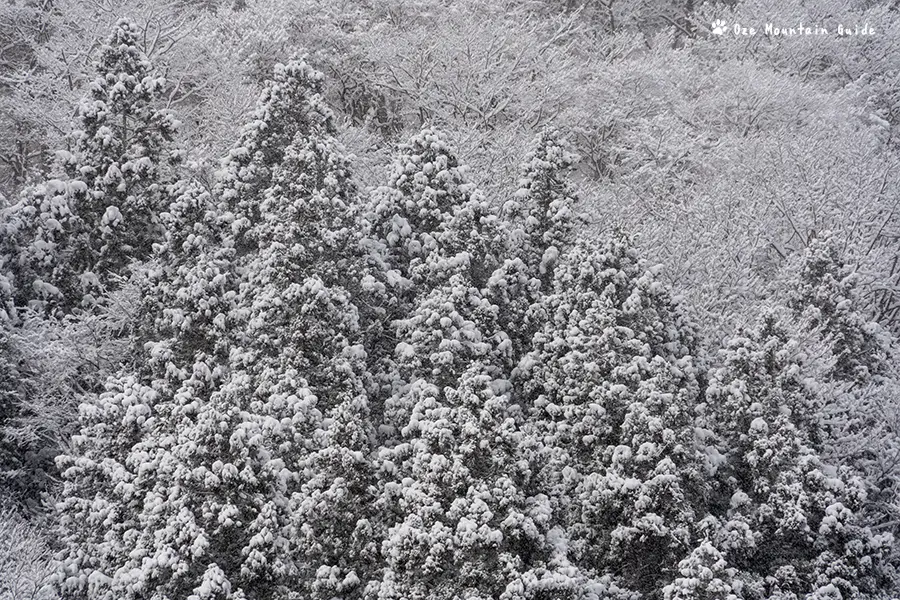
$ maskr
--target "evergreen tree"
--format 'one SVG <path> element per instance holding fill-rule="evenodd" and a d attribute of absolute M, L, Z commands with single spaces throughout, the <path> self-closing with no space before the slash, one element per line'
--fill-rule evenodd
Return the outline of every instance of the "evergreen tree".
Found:
<path fill-rule="evenodd" d="M 793 282 L 789 305 L 810 327 L 818 330 L 830 348 L 834 362 L 829 374 L 836 380 L 862 383 L 868 381 L 873 376 L 885 375 L 887 371 L 887 336 L 877 324 L 866 319 L 861 310 L 855 286 L 856 277 L 851 267 L 844 262 L 836 238 L 829 232 L 824 232 L 810 243 L 803 255 L 797 281 Z"/>
<path fill-rule="evenodd" d="M 499 323 L 509 317 L 492 298 L 515 302 L 515 285 L 531 285 L 521 260 L 503 262 L 506 228 L 472 185 L 441 135 L 426 129 L 402 149 L 393 185 L 375 192 L 370 228 L 398 282 L 393 324 L 394 354 L 383 376 L 392 391 L 385 401 L 384 420 L 388 443 L 379 456 L 381 478 L 379 512 L 388 523 L 381 549 L 385 563 L 378 598 L 413 598 L 498 597 L 502 598 L 583 597 L 616 589 L 605 581 L 593 581 L 583 575 L 552 542 L 544 497 L 526 495 L 532 474 L 522 451 L 522 411 L 511 401 L 509 373 L 516 360 L 516 347 Z"/>
<path fill-rule="evenodd" d="M 842 256 L 836 237 L 828 231 L 811 242 L 802 257 L 799 274 L 794 282 L 789 303 L 805 328 L 823 342 L 829 354 L 824 361 L 824 379 L 821 392 L 829 399 L 822 411 L 826 426 L 824 455 L 829 461 L 853 467 L 861 476 L 866 487 L 866 501 L 863 508 L 869 521 L 896 533 L 897 500 L 900 487 L 900 471 L 894 464 L 900 442 L 900 425 L 893 409 L 898 380 L 891 336 L 876 323 L 869 321 L 862 311 L 855 272 Z"/>
<path fill-rule="evenodd" d="M 13 300 L 14 291 L 12 282 L 6 272 L 6 261 L 4 256 L 0 254 L 0 321 L 7 323 L 12 322 L 16 315 Z M 0 229 L 2 229 L 2 224 L 0 224 Z"/>
<path fill-rule="evenodd" d="M 17 472 L 21 465 L 22 449 L 10 438 L 9 429 L 14 419 L 19 416 L 21 404 L 22 380 L 19 367 L 19 358 L 10 338 L 11 328 L 10 320 L 5 311 L 0 311 L 0 481 L 9 495 L 17 496 L 19 480 Z M 0 287 L 5 283 L 6 279 L 0 279 Z"/>
<path fill-rule="evenodd" d="M 520 168 L 519 188 L 513 199 L 504 205 L 504 212 L 515 224 L 513 250 L 529 267 L 533 275 L 541 280 L 545 288 L 549 286 L 553 275 L 553 270 L 561 255 L 573 242 L 573 231 L 576 224 L 576 218 L 573 209 L 578 200 L 576 191 L 566 179 L 567 172 L 576 164 L 578 157 L 567 150 L 565 142 L 556 130 L 545 130 L 536 137 Z"/>
<path fill-rule="evenodd" d="M 386 564 L 378 598 L 504 598 L 522 600 L 529 598 L 564 598 L 629 597 L 608 578 L 591 576 L 570 562 L 562 533 L 554 527 L 546 495 L 531 495 L 533 472 L 523 456 L 522 411 L 511 402 L 509 381 L 496 376 L 496 369 L 477 359 L 452 384 L 441 387 L 422 378 L 409 387 L 410 413 L 398 444 L 381 452 L 382 470 L 388 476 L 379 507 L 394 520 L 381 546 Z"/>
<path fill-rule="evenodd" d="M 353 279 L 353 189 L 329 111 L 321 104 L 319 75 L 300 60 L 277 68 L 241 141 L 229 155 L 212 195 L 190 184 L 165 218 L 187 229 L 170 232 L 159 256 L 160 268 L 147 282 L 153 296 L 145 309 L 155 325 L 141 334 L 147 353 L 142 364 L 111 382 L 109 390 L 84 408 L 79 444 L 59 461 L 65 469 L 66 500 L 59 506 L 65 534 L 63 591 L 85 597 L 287 598 L 299 592 L 331 598 L 335 577 L 346 592 L 358 563 L 344 535 L 348 519 L 364 508 L 371 427 L 358 420 L 365 412 L 365 354 L 359 343 L 358 320 L 343 281 Z M 359 551 L 371 550 L 369 538 L 361 534 Z M 136 397 L 141 399 L 138 419 L 130 419 Z M 109 439 L 128 437 L 126 444 L 109 446 Z"/>
<path fill-rule="evenodd" d="M 765 406 L 772 418 L 782 414 L 788 415 L 805 444 L 821 450 L 823 441 L 823 413 L 824 403 L 819 393 L 817 384 L 808 376 L 804 356 L 797 341 L 792 338 L 776 311 L 768 309 L 755 330 L 740 333 L 729 340 L 724 351 L 723 362 L 730 373 L 741 373 L 742 394 L 722 394 L 714 377 L 708 388 L 707 397 L 716 399 L 715 408 L 718 428 L 738 437 L 725 439 L 729 448 L 744 441 L 754 419 L 760 416 L 760 407 Z M 756 399 L 756 403 L 747 403 L 747 396 Z"/>
<path fill-rule="evenodd" d="M 60 152 L 55 177 L 25 193 L 21 201 L 9 209 L 4 217 L 13 236 L 11 266 L 15 274 L 19 303 L 38 300 L 66 310 L 95 302 L 106 287 L 114 283 L 116 277 L 125 274 L 131 261 L 146 259 L 162 233 L 158 215 L 165 209 L 167 172 L 166 166 L 180 158 L 171 146 L 177 124 L 168 112 L 156 108 L 166 83 L 138 47 L 140 32 L 136 26 L 123 18 L 102 46 L 95 67 L 98 75 L 90 85 L 90 95 L 78 109 L 79 128 L 73 134 L 71 151 Z"/>
<path fill-rule="evenodd" d="M 401 308 L 408 309 L 413 285 L 418 294 L 426 293 L 448 276 L 440 270 L 448 266 L 440 256 L 448 257 L 464 252 L 469 255 L 468 268 L 474 270 L 468 274 L 476 283 L 483 283 L 497 265 L 501 255 L 497 216 L 468 176 L 468 168 L 460 162 L 444 134 L 431 128 L 424 128 L 406 144 L 402 145 L 394 163 L 388 184 L 373 191 L 365 216 L 367 223 L 367 243 L 378 250 L 383 260 L 384 277 L 399 299 L 406 302 Z"/>
<path fill-rule="evenodd" d="M 142 335 L 148 340 L 165 343 L 168 352 L 178 352 L 180 360 L 190 361 L 199 352 L 216 355 L 223 360 L 228 357 L 228 347 L 246 319 L 235 308 L 239 289 L 242 258 L 256 246 L 252 225 L 259 222 L 259 203 L 271 183 L 273 170 L 281 164 L 286 150 L 297 135 L 309 132 L 330 117 L 321 100 L 322 75 L 302 60 L 294 60 L 285 65 L 276 64 L 272 79 L 264 88 L 237 142 L 224 158 L 210 185 L 199 179 L 178 182 L 171 192 L 173 200 L 161 216 L 166 232 L 155 261 L 147 273 Z"/>
<path fill-rule="evenodd" d="M 850 476 L 846 468 L 837 469 L 822 462 L 815 448 L 819 433 L 816 416 L 821 404 L 809 382 L 804 379 L 795 344 L 791 342 L 772 314 L 767 314 L 757 330 L 731 340 L 723 353 L 723 366 L 712 372 L 707 392 L 708 407 L 717 417 L 726 462 L 717 474 L 720 487 L 716 496 L 722 500 L 717 511 L 723 521 L 716 544 L 744 583 L 743 598 L 800 597 L 836 589 L 843 598 L 855 598 L 877 591 L 883 584 L 883 562 L 892 542 L 890 534 L 875 535 L 862 524 L 857 513 L 865 494 L 860 481 Z"/>
<path fill-rule="evenodd" d="M 455 598 L 461 595 L 487 598 L 576 597 L 607 588 L 600 582 L 591 582 L 568 563 L 565 553 L 554 553 L 542 498 L 525 495 L 532 474 L 522 454 L 522 411 L 511 402 L 508 375 L 512 360 L 510 339 L 498 326 L 498 307 L 490 303 L 466 275 L 472 271 L 461 264 L 467 258 L 454 255 L 446 268 L 460 270 L 420 300 L 412 315 L 397 324 L 397 380 L 402 382 L 386 403 L 385 420 L 397 440 L 381 452 L 382 497 L 378 506 L 391 524 L 382 545 L 385 567 L 378 598 Z"/>
<path fill-rule="evenodd" d="M 540 320 L 532 308 L 541 302 L 542 295 L 549 293 L 554 269 L 561 255 L 565 254 L 574 243 L 573 233 L 578 219 L 573 209 L 578 199 L 573 187 L 566 179 L 567 172 L 577 160 L 576 156 L 566 150 L 565 144 L 558 132 L 547 130 L 538 135 L 521 165 L 519 187 L 513 199 L 505 203 L 503 211 L 508 258 L 494 272 L 488 282 L 486 291 L 499 308 L 502 328 L 510 334 L 516 357 L 520 357 L 528 351 Z"/>
<path fill-rule="evenodd" d="M 674 582 L 663 589 L 664 600 L 738 600 L 739 596 L 734 593 L 734 586 L 733 577 L 735 569 L 727 567 L 727 563 L 716 547 L 705 539 L 690 555 L 679 563 L 678 568 L 681 577 L 676 578 Z"/>
<path fill-rule="evenodd" d="M 13 505 L 30 513 L 42 513 L 42 496 L 53 489 L 55 474 L 52 462 L 59 448 L 51 436 L 57 431 L 47 431 L 42 426 L 40 408 L 35 406 L 35 400 L 40 391 L 33 367 L 22 347 L 22 340 L 18 330 L 0 311 L 0 503 L 8 506 Z"/>
<path fill-rule="evenodd" d="M 368 253 L 368 267 L 363 282 L 367 298 L 364 304 L 377 304 L 378 310 L 367 315 L 367 341 L 375 384 L 376 403 L 379 410 L 404 380 L 395 361 L 395 348 L 401 335 L 397 330 L 416 309 L 419 302 L 438 287 L 459 285 L 480 289 L 503 259 L 505 234 L 497 215 L 468 176 L 468 168 L 460 162 L 444 134 L 431 128 L 424 128 L 401 146 L 393 164 L 388 185 L 373 190 L 363 216 L 365 235 L 361 243 Z M 447 283 L 456 276 L 457 284 Z"/>
<path fill-rule="evenodd" d="M 362 273 L 355 187 L 350 179 L 350 166 L 337 142 L 330 112 L 312 95 L 306 125 L 284 151 L 280 164 L 272 169 L 271 181 L 258 206 L 259 220 L 246 231 L 257 245 L 243 270 L 238 304 L 247 312 L 246 340 L 241 342 L 250 352 L 235 371 L 260 385 L 288 385 L 293 373 L 300 374 L 315 397 L 321 421 L 309 432 L 310 452 L 300 463 L 303 475 L 289 502 L 298 557 L 298 586 L 312 597 L 323 598 L 360 596 L 366 587 L 377 551 L 370 520 L 373 474 L 371 456 L 376 435 L 369 420 L 367 360 L 359 311 L 354 303 Z"/>
<path fill-rule="evenodd" d="M 0 504 L 12 503 L 33 512 L 40 511 L 42 496 L 51 485 L 51 476 L 56 448 L 33 425 L 37 410 L 32 404 L 39 390 L 32 365 L 23 351 L 22 340 L 18 326 L 18 316 L 12 300 L 12 286 L 8 278 L 3 276 L 0 261 L 0 491 Z"/>
<path fill-rule="evenodd" d="M 693 330 L 657 277 L 657 270 L 644 264 L 626 239 L 614 237 L 595 250 L 582 243 L 567 254 L 555 270 L 552 291 L 535 310 L 544 312 L 545 325 L 534 335 L 534 349 L 520 361 L 515 378 L 529 410 L 529 434 L 535 440 L 533 460 L 540 489 L 548 495 L 556 522 L 567 535 L 572 561 L 597 576 L 612 575 L 622 585 L 641 593 L 658 595 L 663 582 L 675 574 L 678 562 L 691 546 L 694 521 L 702 517 L 703 482 L 693 444 L 693 409 L 699 393 L 698 374 L 692 358 Z"/>

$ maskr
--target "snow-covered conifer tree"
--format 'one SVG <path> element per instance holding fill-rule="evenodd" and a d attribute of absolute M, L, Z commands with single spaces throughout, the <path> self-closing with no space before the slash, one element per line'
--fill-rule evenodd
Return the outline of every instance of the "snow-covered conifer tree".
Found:
<path fill-rule="evenodd" d="M 866 487 L 867 499 L 864 506 L 869 520 L 896 533 L 897 498 L 900 491 L 900 470 L 894 458 L 900 447 L 900 426 L 894 406 L 900 375 L 897 371 L 897 358 L 890 334 L 862 312 L 855 271 L 843 258 L 837 238 L 831 232 L 825 232 L 812 241 L 802 256 L 798 274 L 793 282 L 789 302 L 804 329 L 823 343 L 828 352 L 822 361 L 824 368 L 822 385 L 823 396 L 827 398 L 821 414 L 826 426 L 824 456 L 834 463 L 851 466 L 861 475 Z"/>
<path fill-rule="evenodd" d="M 537 136 L 519 169 L 521 177 L 514 198 L 505 204 L 502 212 L 503 216 L 504 237 L 507 241 L 506 259 L 491 275 L 486 292 L 499 309 L 502 328 L 510 335 L 517 358 L 530 349 L 532 337 L 539 325 L 540 317 L 531 309 L 539 304 L 542 294 L 548 293 L 554 269 L 561 255 L 567 252 L 574 242 L 574 232 L 577 216 L 573 209 L 577 199 L 576 191 L 566 178 L 577 157 L 566 150 L 566 144 L 557 131 L 547 130 Z"/>
<path fill-rule="evenodd" d="M 117 276 L 124 275 L 131 261 L 146 259 L 162 234 L 159 217 L 166 204 L 167 165 L 180 158 L 172 143 L 177 124 L 169 113 L 158 107 L 166 83 L 138 47 L 140 32 L 136 26 L 123 18 L 102 45 L 95 65 L 97 76 L 90 85 L 90 94 L 78 108 L 78 122 L 70 150 L 59 152 L 55 176 L 25 192 L 22 199 L 8 210 L 5 218 L 17 241 L 10 265 L 16 275 L 18 302 L 39 300 L 64 309 L 91 304 Z"/>
<path fill-rule="evenodd" d="M 335 579 L 344 592 L 367 573 L 354 571 L 356 555 L 372 546 L 362 533 L 356 554 L 348 546 L 343 531 L 365 505 L 372 428 L 366 424 L 365 353 L 360 346 L 356 311 L 342 281 L 353 281 L 353 186 L 327 110 L 318 95 L 321 76 L 300 60 L 278 67 L 237 147 L 231 152 L 211 194 L 189 185 L 166 217 L 169 224 L 187 227 L 170 233 L 159 254 L 160 268 L 148 281 L 147 314 L 156 324 L 141 334 L 147 361 L 111 382 L 108 391 L 85 405 L 79 445 L 62 458 L 67 497 L 59 507 L 65 528 L 62 588 L 72 596 L 138 598 L 145 594 L 192 598 L 285 598 L 299 592 L 331 598 Z M 121 437 L 120 430 L 136 437 L 122 447 L 110 447 L 108 440 Z"/>
<path fill-rule="evenodd" d="M 7 495 L 13 496 L 18 492 L 17 485 L 16 471 L 21 463 L 21 450 L 9 437 L 7 429 L 18 415 L 21 408 L 21 394 L 22 390 L 19 360 L 10 336 L 11 325 L 9 319 L 4 311 L 0 310 L 0 481 Z M 0 280 L 0 287 L 4 282 Z"/>
<path fill-rule="evenodd" d="M 425 129 L 401 151 L 394 185 L 376 192 L 371 228 L 398 280 L 406 280 L 409 290 L 399 289 L 397 306 L 409 306 L 405 314 L 398 310 L 393 327 L 396 339 L 390 372 L 384 373 L 392 391 L 385 403 L 383 428 L 389 439 L 379 458 L 380 513 L 388 524 L 382 548 L 385 563 L 378 598 L 451 598 L 460 596 L 518 598 L 542 597 L 578 597 L 616 590 L 605 581 L 589 579 L 572 565 L 550 532 L 546 496 L 530 494 L 532 472 L 523 452 L 522 410 L 512 402 L 509 374 L 517 359 L 516 348 L 500 323 L 509 317 L 492 298 L 513 300 L 516 285 L 532 286 L 521 259 L 517 270 L 504 263 L 507 238 L 506 227 L 470 183 L 441 135 Z"/>
<path fill-rule="evenodd" d="M 759 416 L 761 407 L 766 405 L 773 415 L 784 413 L 790 417 L 804 443 L 812 447 L 821 448 L 823 439 L 823 400 L 817 392 L 817 385 L 806 372 L 805 358 L 798 342 L 792 338 L 776 311 L 770 309 L 762 317 L 756 330 L 737 335 L 729 340 L 723 353 L 723 361 L 726 369 L 741 374 L 742 393 L 727 394 L 718 386 L 714 377 L 707 391 L 708 398 L 716 400 L 709 407 L 717 413 L 718 425 L 725 433 L 739 437 L 726 441 L 728 448 L 738 443 L 750 429 L 751 422 Z M 747 397 L 755 398 L 756 402 L 747 402 Z"/>
<path fill-rule="evenodd" d="M 386 403 L 385 418 L 395 441 L 380 452 L 381 512 L 390 523 L 382 547 L 385 565 L 378 598 L 453 598 L 463 594 L 473 597 L 531 598 L 546 594 L 553 597 L 577 597 L 610 589 L 601 581 L 591 581 L 569 563 L 568 558 L 552 541 L 546 496 L 529 496 L 532 474 L 522 450 L 522 410 L 511 402 L 509 377 L 513 347 L 507 335 L 498 326 L 499 311 L 466 276 L 471 270 L 460 265 L 470 258 L 464 253 L 445 258 L 447 271 L 460 270 L 418 302 L 410 318 L 399 321 L 396 363 L 399 385 Z"/>
<path fill-rule="evenodd" d="M 666 586 L 663 590 L 663 596 L 665 600 L 738 600 L 739 596 L 734 593 L 734 585 L 733 578 L 735 569 L 727 567 L 727 563 L 720 552 L 708 540 L 704 540 L 692 553 L 678 564 L 679 575 L 673 583 Z"/>
<path fill-rule="evenodd" d="M 148 272 L 145 309 L 148 313 L 142 319 L 143 335 L 155 340 L 178 339 L 176 351 L 184 353 L 184 360 L 191 360 L 197 351 L 227 355 L 227 343 L 243 324 L 245 317 L 234 310 L 238 295 L 241 257 L 255 249 L 252 225 L 259 222 L 259 205 L 266 190 L 272 184 L 273 170 L 281 163 L 287 148 L 297 134 L 306 133 L 329 117 L 321 112 L 319 100 L 311 110 L 310 101 L 321 94 L 322 75 L 301 59 L 276 66 L 273 77 L 264 88 L 247 124 L 241 130 L 240 138 L 225 158 L 211 186 L 199 180 L 178 182 L 171 194 L 173 199 L 162 216 L 166 234 L 155 263 Z"/>
<path fill-rule="evenodd" d="M 48 488 L 54 448 L 41 433 L 30 426 L 35 413 L 41 411 L 32 404 L 38 392 L 32 366 L 22 349 L 22 340 L 18 327 L 20 323 L 17 310 L 14 304 L 12 283 L 3 273 L 4 263 L 0 256 L 0 490 L 0 503 L 17 503 L 31 510 L 39 509 L 42 495 Z"/>
<path fill-rule="evenodd" d="M 577 220 L 573 208 L 577 201 L 577 193 L 567 179 L 567 173 L 577 161 L 578 157 L 568 150 L 565 142 L 557 131 L 547 130 L 537 136 L 520 167 L 519 188 L 514 197 L 504 207 L 505 214 L 515 222 L 513 249 L 546 287 L 552 279 L 553 270 L 560 256 L 573 242 L 573 231 Z"/>
<path fill-rule="evenodd" d="M 375 189 L 365 209 L 365 237 L 362 244 L 369 254 L 367 287 L 377 291 L 381 314 L 370 335 L 369 347 L 379 390 L 379 405 L 396 390 L 399 382 L 409 380 L 399 373 L 395 358 L 396 340 L 403 336 L 395 331 L 397 326 L 410 328 L 412 315 L 421 301 L 439 286 L 447 294 L 451 288 L 480 289 L 503 259 L 505 240 L 497 214 L 469 178 L 467 166 L 461 164 L 444 134 L 432 128 L 424 128 L 401 146 L 393 164 L 388 185 Z"/>
<path fill-rule="evenodd" d="M 351 180 L 349 163 L 336 139 L 332 116 L 317 94 L 309 94 L 304 124 L 284 151 L 281 163 L 273 168 L 270 185 L 262 194 L 255 224 L 251 218 L 247 234 L 257 245 L 241 268 L 243 274 L 238 302 L 248 321 L 241 343 L 248 353 L 235 368 L 235 376 L 245 375 L 258 386 L 289 387 L 298 374 L 315 398 L 321 422 L 308 432 L 310 452 L 300 463 L 304 469 L 290 500 L 300 590 L 316 598 L 361 596 L 378 562 L 369 515 L 373 503 L 371 456 L 376 433 L 369 419 L 367 359 L 360 316 L 353 294 L 360 290 L 363 265 L 357 223 L 357 192 Z"/>
<path fill-rule="evenodd" d="M 829 232 L 823 232 L 819 237 L 813 240 L 804 252 L 799 269 L 797 281 L 793 282 L 789 304 L 807 323 L 809 327 L 817 329 L 830 348 L 834 362 L 829 375 L 838 380 L 864 382 L 874 375 L 885 375 L 887 368 L 887 335 L 877 323 L 869 321 L 860 310 L 860 304 L 855 286 L 856 277 L 850 265 L 844 263 L 836 238 Z"/>
<path fill-rule="evenodd" d="M 821 404 L 814 387 L 804 378 L 798 350 L 778 324 L 774 314 L 766 314 L 757 330 L 731 339 L 722 355 L 723 366 L 712 372 L 706 394 L 707 410 L 716 415 L 725 461 L 717 472 L 718 489 L 714 493 L 714 509 L 722 524 L 715 536 L 716 545 L 744 583 L 742 598 L 805 597 L 835 588 L 845 598 L 875 592 L 884 582 L 883 562 L 892 542 L 890 534 L 876 535 L 864 526 L 857 515 L 865 495 L 861 482 L 844 467 L 838 468 L 824 463 L 816 450 L 820 432 L 818 420 Z"/>
<path fill-rule="evenodd" d="M 440 259 L 429 265 L 429 257 L 435 255 L 441 243 L 444 257 L 465 251 L 473 256 L 467 267 L 478 270 L 498 259 L 496 236 L 489 233 L 497 224 L 497 217 L 487 204 L 482 194 L 467 176 L 468 168 L 460 162 L 444 134 L 434 129 L 424 128 L 407 143 L 402 145 L 394 163 L 388 184 L 375 190 L 367 208 L 368 243 L 380 248 L 388 272 L 385 276 L 400 295 L 413 284 L 419 294 L 425 293 L 448 275 L 435 270 L 446 265 Z M 469 274 L 483 282 L 491 271 Z M 454 229 L 449 224 L 454 218 L 458 224 Z"/>
<path fill-rule="evenodd" d="M 643 593 L 658 593 L 662 584 L 677 576 L 677 565 L 690 548 L 695 520 L 702 518 L 703 482 L 693 444 L 693 411 L 699 395 L 698 370 L 693 361 L 694 331 L 658 278 L 658 270 L 643 263 L 627 239 L 616 236 L 595 249 L 581 243 L 564 256 L 554 273 L 553 287 L 540 306 L 546 322 L 534 336 L 534 349 L 519 362 L 515 379 L 529 412 L 527 432 L 534 440 L 533 460 L 542 491 L 548 496 L 554 519 L 568 539 L 570 560 L 597 576 L 611 575 L 626 588 Z"/>

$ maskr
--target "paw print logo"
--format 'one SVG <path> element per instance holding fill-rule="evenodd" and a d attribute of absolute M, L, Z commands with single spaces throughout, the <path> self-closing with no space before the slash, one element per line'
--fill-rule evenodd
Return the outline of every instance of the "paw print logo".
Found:
<path fill-rule="evenodd" d="M 723 35 L 727 30 L 727 25 L 725 21 L 720 19 L 718 19 L 712 22 L 712 33 L 715 35 Z"/>

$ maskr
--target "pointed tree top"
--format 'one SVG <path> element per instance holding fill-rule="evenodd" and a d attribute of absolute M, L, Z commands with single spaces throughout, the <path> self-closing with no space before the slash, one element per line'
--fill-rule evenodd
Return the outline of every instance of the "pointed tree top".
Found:
<path fill-rule="evenodd" d="M 245 135 L 251 132 L 260 133 L 261 120 L 264 124 L 261 131 L 269 130 L 269 134 L 283 134 L 288 138 L 283 145 L 287 144 L 298 131 L 305 131 L 312 122 L 319 122 L 324 124 L 329 132 L 333 132 L 332 113 L 318 98 L 322 93 L 324 75 L 309 65 L 304 56 L 289 60 L 286 64 L 279 63 L 275 65 L 272 79 L 266 81 L 254 114 L 256 121 L 249 124 L 245 129 Z M 309 108 L 314 108 L 316 114 L 309 114 Z"/>
<path fill-rule="evenodd" d="M 532 141 L 529 150 L 520 166 L 520 173 L 523 179 L 520 184 L 523 191 L 532 190 L 537 186 L 546 185 L 549 181 L 540 179 L 541 175 L 558 179 L 560 174 L 564 173 L 575 165 L 579 159 L 578 155 L 570 151 L 563 135 L 557 130 L 553 128 L 548 128 L 541 131 Z"/>
<path fill-rule="evenodd" d="M 123 75 L 135 77 L 124 81 L 133 85 L 140 84 L 145 76 L 152 72 L 152 65 L 148 58 L 138 46 L 140 31 L 130 20 L 122 18 L 118 21 L 111 33 L 102 44 L 96 64 L 96 69 L 99 75 L 94 86 L 95 95 L 102 87 L 114 84 L 116 81 L 123 80 Z"/>
<path fill-rule="evenodd" d="M 577 156 L 568 150 L 568 145 L 561 134 L 554 129 L 545 129 L 534 139 L 524 160 L 520 165 L 519 188 L 512 199 L 505 204 L 504 211 L 507 218 L 517 223 L 516 230 L 511 237 L 513 249 L 532 269 L 545 285 L 549 283 L 559 255 L 572 244 L 577 217 L 572 209 L 578 200 L 576 191 L 567 178 L 568 172 L 578 160 Z"/>
<path fill-rule="evenodd" d="M 118 20 L 111 34 L 106 40 L 103 50 L 108 52 L 109 50 L 123 47 L 135 47 L 140 33 L 138 27 L 131 21 L 127 18 L 122 17 Z"/>
<path fill-rule="evenodd" d="M 875 322 L 870 322 L 862 307 L 856 285 L 856 274 L 852 266 L 847 264 L 837 240 L 829 231 L 825 231 L 811 241 L 803 255 L 799 271 L 789 293 L 788 304 L 810 327 L 819 329 L 823 338 L 829 345 L 835 361 L 830 374 L 836 380 L 864 382 L 874 376 L 881 377 L 888 371 L 887 363 L 890 352 L 890 340 L 882 328 Z"/>
<path fill-rule="evenodd" d="M 466 175 L 468 168 L 460 164 L 456 153 L 443 131 L 430 127 L 424 127 L 406 143 L 399 146 L 400 151 L 389 184 L 407 194 L 420 195 L 424 194 L 430 189 L 434 191 L 441 190 L 452 193 L 462 186 L 471 186 Z M 442 194 L 430 194 L 438 197 Z M 466 187 L 459 191 L 466 191 Z"/>
<path fill-rule="evenodd" d="M 812 239 L 803 253 L 801 268 L 799 277 L 801 286 L 795 293 L 794 303 L 811 300 L 807 296 L 810 292 L 810 287 L 820 286 L 830 277 L 834 279 L 835 283 L 842 282 L 850 273 L 838 247 L 838 242 L 829 231 L 823 231 L 816 237 Z"/>
<path fill-rule="evenodd" d="M 245 188 L 258 191 L 258 186 L 264 186 L 270 169 L 281 163 L 284 157 L 284 150 L 292 144 L 297 136 L 311 136 L 336 133 L 333 114 L 321 98 L 323 74 L 312 68 L 302 57 L 275 66 L 273 78 L 266 82 L 248 122 L 242 129 L 239 140 L 223 161 L 223 169 L 219 174 L 225 199 L 230 198 Z"/>

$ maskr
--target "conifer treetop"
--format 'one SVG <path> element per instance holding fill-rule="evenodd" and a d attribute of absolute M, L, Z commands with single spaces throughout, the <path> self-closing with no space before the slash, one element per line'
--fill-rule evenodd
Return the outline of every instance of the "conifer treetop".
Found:
<path fill-rule="evenodd" d="M 869 320 L 863 312 L 856 288 L 857 278 L 852 266 L 846 263 L 837 240 L 830 231 L 825 231 L 810 242 L 802 257 L 798 277 L 790 292 L 788 305 L 806 322 L 808 327 L 818 330 L 826 343 L 830 346 L 835 363 L 830 374 L 836 380 L 862 383 L 887 374 L 890 342 L 886 332 L 876 323 Z"/>

